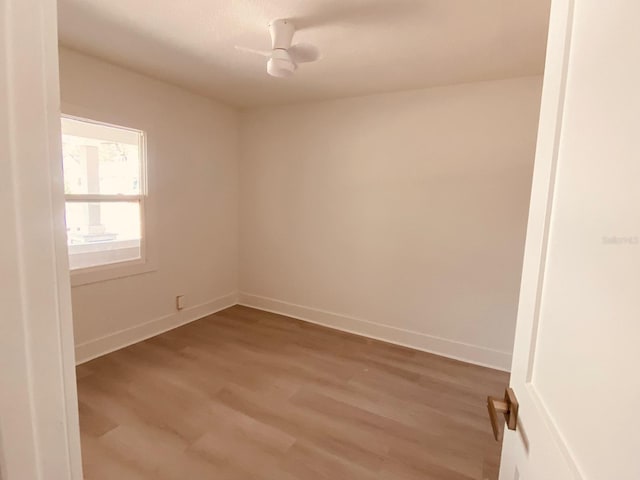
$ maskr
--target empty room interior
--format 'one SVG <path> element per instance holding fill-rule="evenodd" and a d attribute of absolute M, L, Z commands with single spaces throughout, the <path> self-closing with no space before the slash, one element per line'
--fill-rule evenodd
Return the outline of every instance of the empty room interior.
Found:
<path fill-rule="evenodd" d="M 56 283 L 39 290 L 57 292 L 55 308 L 64 314 L 68 291 L 70 341 L 66 358 L 64 334 L 46 363 L 66 370 L 65 400 L 50 405 L 65 405 L 68 464 L 41 477 L 17 473 L 25 464 L 4 432 L 12 425 L 0 398 L 0 476 L 6 480 L 58 479 L 63 480 L 507 480 L 640 479 L 640 466 L 629 461 L 636 441 L 620 441 L 626 416 L 614 407 L 640 401 L 638 382 L 626 382 L 639 358 L 627 340 L 637 335 L 638 235 L 638 161 L 637 127 L 639 66 L 611 53 L 640 44 L 636 27 L 640 6 L 627 0 L 613 0 L 609 6 L 585 0 L 308 0 L 191 0 L 27 0 L 13 12 L 29 6 L 55 46 L 35 48 L 56 67 L 47 88 L 57 93 L 48 132 L 60 140 L 50 180 L 59 191 L 60 215 L 39 226 L 59 224 L 62 260 L 41 262 L 60 272 Z M 600 407 L 611 415 L 602 429 L 593 412 Z M 35 38 L 32 30 L 16 28 L 5 34 Z M 615 332 L 602 328 L 603 318 L 620 326 Z M 14 165 L 13 182 L 20 185 L 21 170 Z M 594 159 L 606 151 L 609 167 Z M 15 390 L 3 387 L 9 403 Z M 16 289 L 36 284 L 18 280 Z M 14 79 L 6 91 L 22 88 Z"/>
<path fill-rule="evenodd" d="M 191 2 L 61 1 L 59 5 L 59 58 L 65 190 L 83 466 L 86 479 L 497 479 L 500 450 L 487 415 L 486 396 L 502 393 L 508 385 L 539 114 L 549 14 L 549 1 L 430 2 L 411 0 L 388 2 Z M 272 50 L 306 57 L 293 71 L 250 48 L 270 55 Z"/>

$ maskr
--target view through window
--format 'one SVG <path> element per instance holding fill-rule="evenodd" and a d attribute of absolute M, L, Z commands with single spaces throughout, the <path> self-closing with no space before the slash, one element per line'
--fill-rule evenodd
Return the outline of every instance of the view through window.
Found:
<path fill-rule="evenodd" d="M 145 196 L 144 133 L 138 130 L 114 126 L 76 118 L 62 117 L 62 142 L 67 233 L 70 268 L 74 270 L 124 262 L 142 261 L 144 257 L 144 200 Z"/>

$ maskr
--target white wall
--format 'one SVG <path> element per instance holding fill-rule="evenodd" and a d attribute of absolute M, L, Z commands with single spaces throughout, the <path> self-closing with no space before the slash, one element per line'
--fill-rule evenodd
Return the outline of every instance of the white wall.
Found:
<path fill-rule="evenodd" d="M 60 49 L 61 91 L 64 112 L 145 130 L 148 134 L 151 234 L 156 243 L 157 271 L 72 288 L 77 356 L 80 361 L 155 334 L 235 303 L 240 284 L 241 302 L 395 342 L 506 369 L 510 360 L 542 79 L 531 77 L 246 111 L 241 113 L 201 96 L 66 49 Z M 186 294 L 187 310 L 175 312 L 175 295 Z"/>
<path fill-rule="evenodd" d="M 147 131 L 149 180 L 150 241 L 154 242 L 158 269 L 154 272 L 75 287 L 72 291 L 74 323 L 78 361 L 122 346 L 235 303 L 237 283 L 237 167 L 238 115 L 236 111 L 212 100 L 69 50 L 60 49 L 61 98 L 63 112 Z M 175 309 L 175 297 L 184 293 L 187 308 L 178 314 Z"/>
<path fill-rule="evenodd" d="M 279 312 L 508 370 L 512 348 L 541 90 L 541 77 L 522 78 L 255 110 L 244 113 L 241 120 L 240 215 L 240 286 L 242 303 Z"/>

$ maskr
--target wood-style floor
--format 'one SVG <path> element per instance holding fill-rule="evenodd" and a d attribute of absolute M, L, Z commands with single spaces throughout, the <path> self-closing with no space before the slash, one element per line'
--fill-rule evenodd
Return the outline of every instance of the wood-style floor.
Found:
<path fill-rule="evenodd" d="M 493 439 L 485 407 L 486 395 L 502 393 L 509 379 L 507 374 L 325 328 L 257 310 L 237 306 L 77 367 L 84 473 L 87 480 L 375 480 L 480 480 L 497 478 L 499 446 Z"/>

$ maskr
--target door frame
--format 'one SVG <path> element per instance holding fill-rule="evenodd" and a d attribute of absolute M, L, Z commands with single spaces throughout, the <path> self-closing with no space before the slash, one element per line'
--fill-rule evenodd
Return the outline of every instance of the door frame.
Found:
<path fill-rule="evenodd" d="M 3 231 L 0 241 L 0 298 L 3 309 L 0 327 L 0 476 L 3 480 L 82 480 L 82 474 L 70 286 L 66 242 L 61 154 L 57 19 L 56 0 L 3 0 L 0 4 L 0 186 L 0 215 Z"/>

